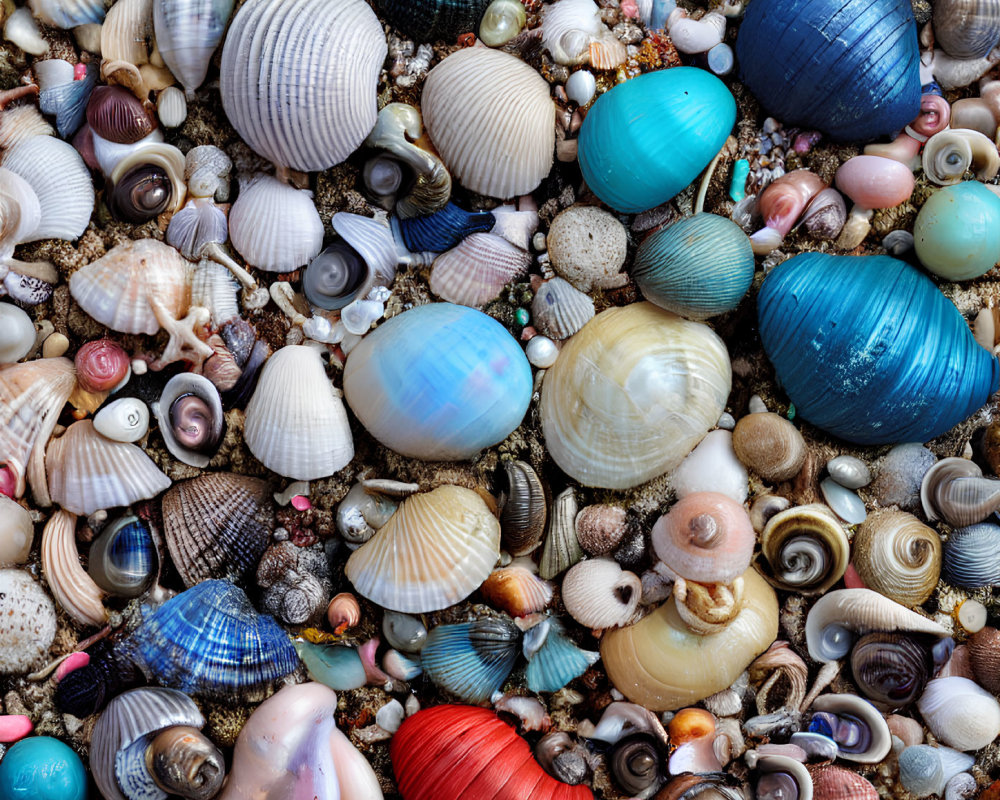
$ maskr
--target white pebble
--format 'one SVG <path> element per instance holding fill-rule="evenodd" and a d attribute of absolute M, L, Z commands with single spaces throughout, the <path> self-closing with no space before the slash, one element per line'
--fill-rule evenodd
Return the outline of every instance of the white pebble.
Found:
<path fill-rule="evenodd" d="M 826 467 L 831 478 L 841 485 L 849 489 L 857 489 L 868 485 L 871 481 L 871 473 L 867 466 L 861 460 L 849 455 L 841 455 L 828 461 Z"/>
<path fill-rule="evenodd" d="M 975 633 L 982 629 L 986 625 L 988 613 L 986 607 L 977 601 L 968 599 L 961 602 L 956 611 L 956 616 L 959 623 L 963 629 L 969 633 Z"/>
<path fill-rule="evenodd" d="M 421 709 L 420 703 L 417 697 L 411 694 L 407 698 L 404 706 L 407 717 L 411 716 Z"/>
<path fill-rule="evenodd" d="M 0 364 L 15 363 L 28 354 L 35 345 L 36 335 L 35 327 L 28 314 L 18 307 L 9 303 L 0 303 Z"/>
<path fill-rule="evenodd" d="M 529 340 L 525 350 L 526 355 L 530 363 L 534 366 L 542 369 L 551 367 L 557 360 L 559 353 L 559 349 L 553 340 L 545 336 L 540 335 L 536 335 Z"/>
<path fill-rule="evenodd" d="M 566 92 L 569 99 L 581 106 L 587 105 L 593 98 L 596 91 L 596 80 L 593 74 L 587 70 L 579 70 L 571 74 L 565 85 Z"/>
<path fill-rule="evenodd" d="M 725 430 L 732 431 L 735 427 L 736 421 L 732 415 L 727 412 L 723 412 L 720 416 L 717 422 L 717 427 Z"/>
<path fill-rule="evenodd" d="M 749 413 L 766 413 L 768 409 L 762 398 L 759 395 L 755 394 L 750 399 L 748 405 Z"/>
<path fill-rule="evenodd" d="M 377 711 L 375 719 L 377 725 L 390 733 L 395 733 L 399 728 L 405 715 L 404 707 L 398 700 L 392 699 Z"/>
<path fill-rule="evenodd" d="M 546 234 L 543 232 L 536 232 L 532 239 L 532 245 L 535 251 L 540 253 L 546 250 Z"/>
<path fill-rule="evenodd" d="M 820 485 L 821 491 L 828 506 L 843 520 L 849 524 L 860 524 L 865 520 L 867 513 L 864 503 L 856 493 L 838 483 L 831 478 L 825 478 Z"/>

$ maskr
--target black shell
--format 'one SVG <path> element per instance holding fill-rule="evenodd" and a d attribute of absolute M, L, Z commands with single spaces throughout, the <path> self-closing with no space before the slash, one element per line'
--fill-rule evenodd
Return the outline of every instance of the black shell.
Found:
<path fill-rule="evenodd" d="M 101 640 L 87 649 L 91 659 L 89 664 L 71 672 L 60 680 L 56 687 L 55 702 L 59 710 L 82 719 L 103 709 L 112 698 L 126 689 L 142 684 L 144 680 L 133 662 L 119 652 L 115 646 L 106 640 Z"/>
<path fill-rule="evenodd" d="M 376 4 L 387 21 L 411 37 L 421 41 L 431 41 L 437 39 L 455 40 L 461 33 L 470 32 L 477 33 L 480 21 L 491 0 L 378 0 Z"/>

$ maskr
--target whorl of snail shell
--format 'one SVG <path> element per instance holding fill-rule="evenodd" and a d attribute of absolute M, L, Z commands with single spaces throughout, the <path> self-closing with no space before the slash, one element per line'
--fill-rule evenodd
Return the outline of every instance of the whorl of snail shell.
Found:
<path fill-rule="evenodd" d="M 921 505 L 927 518 L 932 521 L 941 519 L 953 527 L 966 527 L 981 521 L 1000 508 L 1000 480 L 984 478 L 980 467 L 970 460 L 959 458 L 946 458 L 937 462 L 924 474 L 920 492 Z"/>
<path fill-rule="evenodd" d="M 930 660 L 928 651 L 911 636 L 905 634 L 887 633 L 873 633 L 861 637 L 855 644 L 851 653 L 851 666 L 855 681 L 866 696 L 875 701 L 894 708 L 904 707 L 916 700 L 930 676 L 929 666 Z"/>
<path fill-rule="evenodd" d="M 137 224 L 153 219 L 167 209 L 170 203 L 172 192 L 171 180 L 167 172 L 155 165 L 138 165 L 126 171 L 114 184 L 108 196 L 109 207 L 113 216 L 121 221 Z"/>
<path fill-rule="evenodd" d="M 766 563 L 765 576 L 775 587 L 808 595 L 823 593 L 842 578 L 848 565 L 850 546 L 843 526 L 823 504 L 812 504 L 787 509 L 772 516 L 765 526 L 761 535 L 761 553 Z"/>
<path fill-rule="evenodd" d="M 156 785 L 165 792 L 194 800 L 209 800 L 219 792 L 225 777 L 225 763 L 222 755 L 213 743 L 196 728 L 184 726 L 168 728 L 155 736 L 146 752 L 146 763 Z"/>
<path fill-rule="evenodd" d="M 535 550 L 541 543 L 547 519 L 547 494 L 544 486 L 534 469 L 525 461 L 515 461 L 504 464 L 509 489 L 502 502 L 500 517 L 502 545 L 514 556 L 524 555 Z"/>
<path fill-rule="evenodd" d="M 813 781 L 804 764 L 787 755 L 760 755 L 755 766 L 760 774 L 755 785 L 755 797 L 759 800 L 810 800 L 813 796 Z"/>
<path fill-rule="evenodd" d="M 192 466 L 205 467 L 220 444 L 224 428 L 224 418 L 220 395 L 214 385 L 206 377 L 190 373 L 182 373 L 173 377 L 164 388 L 160 398 L 157 415 L 160 423 L 160 430 L 168 449 L 174 457 Z"/>
<path fill-rule="evenodd" d="M 828 693 L 816 698 L 810 709 L 813 715 L 809 728 L 813 731 L 824 733 L 837 741 L 839 758 L 860 763 L 877 764 L 887 756 L 891 748 L 891 737 L 886 720 L 872 704 L 856 695 Z"/>
<path fill-rule="evenodd" d="M 359 253 L 343 241 L 337 241 L 326 248 L 310 262 L 302 276 L 302 291 L 313 305 L 326 310 L 336 310 L 342 308 L 357 297 L 364 297 L 367 293 L 365 286 L 369 283 L 370 271 L 366 263 Z"/>
<path fill-rule="evenodd" d="M 733 430 L 733 448 L 741 461 L 766 481 L 775 483 L 791 479 L 800 471 L 805 461 L 807 451 L 805 441 L 798 429 L 786 419 L 772 412 L 748 414 L 740 419 Z"/>
<path fill-rule="evenodd" d="M 751 663 L 748 669 L 750 680 L 754 682 L 768 674 L 756 693 L 756 703 L 758 714 L 764 715 L 782 708 L 798 709 L 805 698 L 807 687 L 808 670 L 804 661 L 790 646 L 787 641 L 777 640 L 760 656 Z M 780 706 L 769 704 L 770 693 L 781 677 L 786 677 L 787 691 Z"/>
<path fill-rule="evenodd" d="M 924 147 L 922 157 L 923 169 L 928 179 L 937 185 L 950 185 L 959 183 L 966 172 L 971 170 L 979 180 L 989 180 L 995 177 L 1000 167 L 1000 155 L 994 142 L 979 131 L 964 129 L 948 129 L 930 136 Z"/>
<path fill-rule="evenodd" d="M 606 757 L 614 782 L 629 796 L 637 796 L 654 786 L 663 779 L 664 754 L 660 744 L 655 737 L 647 733 L 636 733 L 617 740 Z"/>
<path fill-rule="evenodd" d="M 121 346 L 112 340 L 104 338 L 85 343 L 79 350 L 74 359 L 78 380 L 84 389 L 91 392 L 106 392 L 112 390 L 124 381 L 130 373 L 130 358 Z"/>
<path fill-rule="evenodd" d="M 853 542 L 853 564 L 865 586 L 878 592 L 903 605 L 913 607 L 921 605 L 933 592 L 940 576 L 942 553 L 941 539 L 937 533 L 908 512 L 882 509 L 870 514 L 857 530 Z"/>
<path fill-rule="evenodd" d="M 546 772 L 564 783 L 575 785 L 584 781 L 590 772 L 579 746 L 574 744 L 573 740 L 565 731 L 553 731 L 542 736 L 535 746 L 533 751 L 536 759 Z"/>

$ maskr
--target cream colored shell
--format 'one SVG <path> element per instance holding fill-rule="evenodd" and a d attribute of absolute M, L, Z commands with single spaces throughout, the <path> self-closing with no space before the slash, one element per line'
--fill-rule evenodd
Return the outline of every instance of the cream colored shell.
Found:
<path fill-rule="evenodd" d="M 0 567 L 8 567 L 26 562 L 30 553 L 33 537 L 33 526 L 30 515 L 26 508 L 4 495 L 0 495 Z"/>
<path fill-rule="evenodd" d="M 597 629 L 611 628 L 629 623 L 637 607 L 642 591 L 640 578 L 632 572 L 622 570 L 616 562 L 609 558 L 596 558 L 581 561 L 570 568 L 563 579 L 562 588 L 562 598 L 567 611 L 577 622 L 586 627 Z"/>
<path fill-rule="evenodd" d="M 941 539 L 937 532 L 906 512 L 882 509 L 872 512 L 859 527 L 853 540 L 853 563 L 865 586 L 878 592 L 903 605 L 915 607 L 926 601 L 936 588 L 940 574 L 942 555 Z"/>
<path fill-rule="evenodd" d="M 19 569 L 1 569 L 0 574 L 0 674 L 25 673 L 43 660 L 54 640 L 57 624 L 56 614 L 52 601 L 40 584 L 26 571 Z"/>
<path fill-rule="evenodd" d="M 473 307 L 481 307 L 498 296 L 505 285 L 527 271 L 532 261 L 531 255 L 509 243 L 506 239 L 491 233 L 473 233 L 465 238 L 458 245 L 435 259 L 430 277 L 431 292 L 446 301 Z"/>
<path fill-rule="evenodd" d="M 478 47 L 460 50 L 448 56 L 430 71 L 425 82 L 421 103 L 423 118 L 431 139 L 454 178 L 471 191 L 492 197 L 507 198 L 532 192 L 551 170 L 555 141 L 555 110 L 546 81 L 534 70 L 516 57 L 503 52 Z"/>
<path fill-rule="evenodd" d="M 76 516 L 67 512 L 58 510 L 50 517 L 43 531 L 41 553 L 43 573 L 49 586 L 60 605 L 72 618 L 81 624 L 95 626 L 103 625 L 109 616 L 102 602 L 103 593 L 81 564 L 76 544 L 75 531 Z"/>
<path fill-rule="evenodd" d="M 950 747 L 964 751 L 979 750 L 992 742 L 1000 733 L 1000 706 L 994 696 L 970 679 L 958 676 L 949 676 L 930 680 L 916 704 L 924 721 L 937 738 Z"/>

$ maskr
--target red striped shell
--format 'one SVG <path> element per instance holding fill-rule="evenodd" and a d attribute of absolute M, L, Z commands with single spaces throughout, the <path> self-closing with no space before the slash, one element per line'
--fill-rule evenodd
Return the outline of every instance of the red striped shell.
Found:
<path fill-rule="evenodd" d="M 442 705 L 423 710 L 405 720 L 391 742 L 390 754 L 399 789 L 404 800 L 592 800 L 593 794 L 587 786 L 565 784 L 548 775 L 534 758 L 527 742 L 488 709 L 458 705 Z"/>

